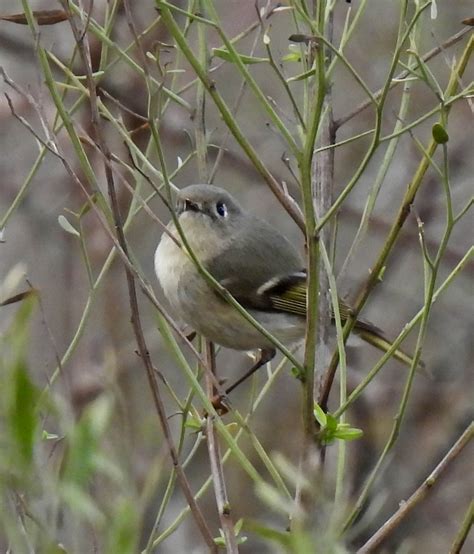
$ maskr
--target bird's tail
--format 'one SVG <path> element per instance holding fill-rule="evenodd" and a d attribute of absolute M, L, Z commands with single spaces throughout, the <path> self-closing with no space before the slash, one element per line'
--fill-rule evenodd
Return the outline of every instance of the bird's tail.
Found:
<path fill-rule="evenodd" d="M 361 339 L 382 351 L 387 352 L 392 346 L 392 342 L 385 338 L 381 332 L 377 328 L 371 329 L 357 329 L 357 334 Z M 410 367 L 413 363 L 414 360 L 412 356 L 397 348 L 393 353 L 393 357 Z M 424 369 L 425 365 L 422 360 L 418 360 L 418 366 Z"/>

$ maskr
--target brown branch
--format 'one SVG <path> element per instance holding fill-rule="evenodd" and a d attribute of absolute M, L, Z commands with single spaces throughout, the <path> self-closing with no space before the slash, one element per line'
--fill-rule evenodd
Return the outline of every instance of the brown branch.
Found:
<path fill-rule="evenodd" d="M 400 503 L 400 507 L 380 528 L 357 552 L 357 554 L 367 554 L 376 551 L 377 547 L 398 527 L 405 518 L 429 493 L 439 480 L 441 476 L 467 445 L 474 436 L 474 424 L 472 421 L 441 461 L 415 492 L 411 495 L 409 499 Z"/>
<path fill-rule="evenodd" d="M 179 48 L 190 64 L 213 100 L 226 125 L 231 131 L 235 139 L 239 144 L 253 164 L 257 171 L 265 181 L 274 195 L 290 216 L 304 233 L 305 231 L 304 219 L 302 216 L 301 211 L 291 198 L 288 197 L 284 189 L 264 163 L 261 158 L 254 149 L 244 135 L 240 127 L 234 119 L 231 111 L 223 97 L 217 89 L 216 84 L 210 79 L 208 74 L 199 62 L 185 39 L 170 10 L 170 4 L 160 4 L 160 12 L 165 25 L 173 36 Z"/>
<path fill-rule="evenodd" d="M 445 49 L 459 42 L 465 35 L 471 31 L 471 30 L 468 26 L 452 36 L 440 45 L 434 48 L 428 52 L 421 58 L 424 62 L 428 61 L 440 53 Z M 336 130 L 363 111 L 368 107 L 374 103 L 371 97 L 361 103 L 349 113 L 334 121 L 335 130 Z M 410 73 L 408 70 L 404 70 L 392 79 L 389 87 L 390 89 L 400 84 L 401 80 L 405 79 Z M 376 100 L 385 92 L 383 87 L 373 94 Z"/>
<path fill-rule="evenodd" d="M 346 340 L 353 327 L 357 317 L 371 293 L 378 283 L 381 272 L 391 252 L 410 213 L 411 208 L 426 173 L 429 168 L 430 162 L 438 146 L 437 142 L 433 138 L 427 148 L 427 153 L 420 162 L 401 202 L 399 210 L 376 262 L 370 271 L 370 275 L 359 294 L 353 308 L 353 313 L 344 326 L 344 340 Z M 452 95 L 456 91 L 459 77 L 463 75 L 471 55 L 474 50 L 474 36 L 471 36 L 460 59 L 451 74 L 449 82 L 446 88 L 446 96 Z M 323 409 L 326 409 L 339 359 L 338 351 L 335 351 L 326 373 L 322 391 L 319 399 L 319 403 Z M 446 109 L 446 118 L 449 113 L 449 105 Z"/>
<path fill-rule="evenodd" d="M 328 346 L 331 324 L 331 312 L 328 275 L 324 263 L 319 263 L 319 289 L 320 295 L 318 304 L 318 333 L 316 355 L 316 373 L 314 387 L 314 396 L 316 400 L 319 395 L 324 371 L 329 361 L 329 353 Z M 324 216 L 333 203 L 334 183 L 334 159 L 335 151 L 333 147 L 314 155 L 312 161 L 312 190 L 315 206 L 317 222 Z M 327 79 L 323 112 L 327 111 L 325 117 L 321 124 L 317 143 L 317 147 L 333 145 L 336 140 L 332 104 L 332 84 Z M 336 219 L 332 219 L 331 224 L 322 228 L 319 234 L 319 240 L 324 244 L 329 256 L 331 251 L 331 236 Z M 333 28 L 334 10 L 328 16 L 326 32 L 327 39 L 331 44 L 333 40 Z M 328 49 L 325 53 L 325 73 L 331 64 L 332 52 Z"/>
<path fill-rule="evenodd" d="M 189 483 L 180 463 L 178 453 L 175 446 L 155 373 L 143 332 L 140 316 L 134 275 L 129 265 L 125 265 L 125 269 L 131 313 L 131 321 L 140 355 L 145 367 L 155 406 L 176 474 L 179 482 L 197 525 L 210 551 L 217 552 L 217 548 L 203 515 L 195 499 Z M 93 74 L 89 44 L 87 38 L 77 25 L 66 0 L 61 0 L 62 7 L 69 13 L 69 21 L 73 35 L 85 67 L 91 111 L 91 124 L 95 132 L 98 145 L 104 156 L 104 167 L 115 227 L 119 244 L 126 257 L 130 260 L 117 197 L 111 163 L 111 154 L 103 134 L 98 104 L 97 92 Z"/>
<path fill-rule="evenodd" d="M 230 512 L 230 507 L 227 492 L 220 449 L 213 416 L 209 414 L 206 420 L 206 436 L 210 467 L 210 473 L 212 481 L 218 514 L 227 552 L 231 554 L 238 554 L 238 549 L 233 522 Z M 199 177 L 199 182 L 205 183 L 209 182 L 208 149 L 206 134 L 206 91 L 204 85 L 199 81 L 196 88 L 196 111 L 194 117 L 197 169 Z M 214 344 L 207 340 L 203 340 L 204 346 L 204 355 L 208 371 L 205 372 L 206 390 L 209 399 L 213 398 L 216 391 L 214 385 L 216 378 L 216 360 Z M 200 62 L 208 68 L 207 34 L 204 26 L 198 25 L 198 54 Z M 197 10 L 204 11 L 203 2 L 197 2 L 195 6 Z"/>
<path fill-rule="evenodd" d="M 213 417 L 208 415 L 206 425 L 206 435 L 210 464 L 212 481 L 215 495 L 218 512 L 222 531 L 224 535 L 227 552 L 231 554 L 238 554 L 238 547 L 226 487 L 223 469 L 223 464 Z M 215 354 L 213 342 L 205 341 L 205 356 L 207 365 L 215 375 Z M 206 372 L 206 386 L 208 395 L 211 400 L 215 396 L 215 391 L 212 380 L 209 377 L 209 372 Z"/>

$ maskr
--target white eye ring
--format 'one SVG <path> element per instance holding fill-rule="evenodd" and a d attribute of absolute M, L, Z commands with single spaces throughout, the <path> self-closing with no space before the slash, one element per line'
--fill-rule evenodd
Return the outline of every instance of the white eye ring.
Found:
<path fill-rule="evenodd" d="M 217 214 L 221 217 L 227 217 L 228 213 L 228 210 L 226 204 L 222 201 L 218 201 L 216 204 L 215 209 Z"/>

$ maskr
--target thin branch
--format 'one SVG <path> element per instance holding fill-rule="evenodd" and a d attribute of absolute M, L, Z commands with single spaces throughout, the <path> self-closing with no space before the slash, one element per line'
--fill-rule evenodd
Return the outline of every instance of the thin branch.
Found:
<path fill-rule="evenodd" d="M 328 345 L 331 323 L 331 315 L 328 271 L 325 265 L 321 263 L 319 269 L 319 294 L 318 333 L 316 355 L 316 365 L 314 389 L 314 398 L 316 399 L 321 388 L 324 371 L 329 361 L 329 353 Z M 312 164 L 312 180 L 311 184 L 317 221 L 323 217 L 332 205 L 334 190 L 334 160 L 335 150 L 331 148 L 313 155 Z M 318 136 L 317 147 L 335 144 L 336 136 L 334 128 L 332 102 L 332 84 L 327 81 L 323 109 L 323 116 Z M 328 253 L 332 251 L 331 240 L 336 219 L 332 219 L 331 225 L 324 226 L 319 235 L 319 240 L 324 246 Z M 326 23 L 327 43 L 333 43 L 333 23 L 334 13 L 331 9 Z M 324 54 L 325 71 L 327 72 L 332 60 L 331 52 L 329 48 Z"/>
<path fill-rule="evenodd" d="M 238 554 L 238 549 L 233 520 L 231 514 L 225 479 L 221 454 L 215 423 L 213 416 L 208 415 L 206 422 L 206 439 L 210 465 L 210 469 L 219 519 L 225 542 L 226 551 L 230 554 Z M 197 168 L 200 182 L 205 183 L 209 182 L 208 150 L 206 136 L 206 89 L 200 80 L 196 88 L 196 96 L 195 131 Z M 206 391 L 210 400 L 214 397 L 216 391 L 214 385 L 216 378 L 216 356 L 214 344 L 208 340 L 202 339 L 200 344 L 204 344 L 204 357 L 206 361 L 205 371 Z M 198 39 L 199 61 L 206 68 L 208 63 L 207 40 L 206 26 L 198 24 Z M 204 12 L 204 2 L 201 0 L 198 4 L 200 10 Z"/>
<path fill-rule="evenodd" d="M 229 128 L 226 128 L 224 136 L 220 142 L 218 152 L 212 168 L 209 175 L 209 183 L 213 183 L 220 163 L 226 151 L 226 145 L 229 139 L 231 132 Z M 243 77 L 237 95 L 231 110 L 232 114 L 236 116 L 238 112 L 246 90 L 247 84 Z M 263 28 L 259 23 L 259 32 L 255 36 L 254 41 L 248 55 L 253 56 L 259 42 Z M 265 9 L 266 11 L 268 8 L 269 0 Z"/>
<path fill-rule="evenodd" d="M 425 156 L 421 161 L 406 191 L 395 220 L 392 225 L 378 258 L 370 273 L 369 277 L 358 297 L 353 308 L 353 313 L 344 326 L 344 340 L 346 340 L 355 323 L 357 316 L 367 300 L 371 292 L 379 281 L 380 272 L 385 265 L 388 258 L 410 213 L 411 208 L 430 163 Z M 450 97 L 456 90 L 458 81 L 457 77 L 463 74 L 474 48 L 474 37 L 471 36 L 456 67 L 453 71 L 446 89 L 445 96 Z M 338 362 L 338 352 L 336 351 L 333 356 L 325 376 L 325 380 L 319 402 L 322 408 L 326 409 Z M 433 139 L 427 149 L 428 155 L 431 159 L 438 145 Z M 450 110 L 447 106 L 445 118 Z"/>
<path fill-rule="evenodd" d="M 237 540 L 235 534 L 234 524 L 232 518 L 230 504 L 227 493 L 223 467 L 223 462 L 213 417 L 208 416 L 206 423 L 206 435 L 212 481 L 213 485 L 221 528 L 224 535 L 226 550 L 228 554 L 238 554 L 238 549 Z M 205 342 L 205 356 L 207 365 L 215 375 L 215 353 L 213 344 L 206 340 Z M 213 397 L 215 393 L 214 386 L 206 371 L 206 385 L 209 398 Z"/>
<path fill-rule="evenodd" d="M 402 522 L 420 502 L 426 498 L 426 497 L 437 483 L 442 475 L 467 445 L 474 436 L 474 423 L 471 423 L 465 430 L 436 467 L 413 494 L 407 500 L 400 503 L 400 507 L 383 525 L 357 552 L 357 554 L 368 554 L 375 551 L 381 544 Z M 453 550 L 450 552 L 459 552 L 459 550 Z"/>
<path fill-rule="evenodd" d="M 459 530 L 450 549 L 449 554 L 460 554 L 464 544 L 471 529 L 474 523 L 474 501 L 471 501 Z"/>
<path fill-rule="evenodd" d="M 273 175 L 263 163 L 261 158 L 247 139 L 238 125 L 233 116 L 231 111 L 218 91 L 214 82 L 209 77 L 207 73 L 198 60 L 192 51 L 169 9 L 165 3 L 158 1 L 158 3 L 161 7 L 161 14 L 164 22 L 179 47 L 210 95 L 224 120 L 225 124 L 231 131 L 236 140 L 252 162 L 254 166 L 266 182 L 273 193 L 303 232 L 305 230 L 304 221 L 301 212 L 293 202 L 289 200 L 283 188 Z"/>
<path fill-rule="evenodd" d="M 196 501 L 180 462 L 173 439 L 159 387 L 143 332 L 139 310 L 134 274 L 130 270 L 129 266 L 125 266 L 131 313 L 131 320 L 141 358 L 144 363 L 155 406 L 177 477 L 187 501 L 190 506 L 197 525 L 206 543 L 211 551 L 217 552 L 217 548 L 203 515 Z M 118 239 L 121 248 L 126 257 L 129 258 L 128 247 L 126 240 L 116 192 L 111 164 L 111 154 L 103 134 L 103 130 L 98 105 L 97 91 L 94 80 L 88 40 L 79 29 L 72 15 L 69 15 L 69 22 L 79 51 L 84 64 L 86 73 L 91 111 L 91 124 L 95 131 L 98 145 L 104 156 L 104 168 L 106 176 L 108 191 Z M 67 0 L 61 0 L 62 7 L 69 14 L 69 6 Z"/>
<path fill-rule="evenodd" d="M 468 26 L 452 36 L 440 45 L 434 48 L 428 52 L 421 58 L 424 62 L 428 61 L 437 55 L 445 49 L 457 43 L 467 34 L 472 30 Z M 360 104 L 349 113 L 334 121 L 335 128 L 337 129 L 346 123 L 354 117 L 373 104 L 371 97 Z M 392 81 L 389 87 L 390 89 L 398 85 L 410 74 L 410 70 L 413 70 L 417 68 L 418 64 L 414 64 L 410 69 L 404 71 L 392 78 Z M 381 88 L 372 95 L 377 99 L 380 98 L 384 91 L 384 87 Z"/>

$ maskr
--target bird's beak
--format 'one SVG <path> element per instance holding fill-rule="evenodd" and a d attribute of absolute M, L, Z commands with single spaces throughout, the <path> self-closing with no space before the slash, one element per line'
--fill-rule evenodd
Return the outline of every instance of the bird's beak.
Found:
<path fill-rule="evenodd" d="M 176 211 L 177 215 L 181 215 L 184 212 L 197 212 L 201 211 L 200 205 L 188 199 L 183 199 L 178 202 L 176 207 Z"/>

